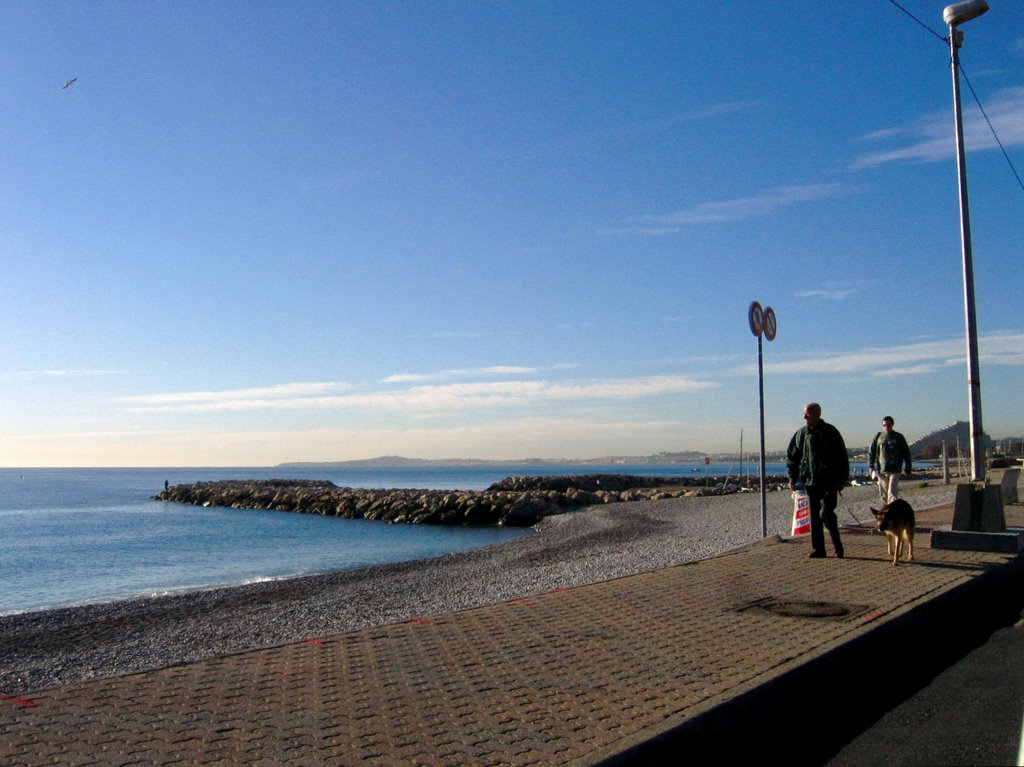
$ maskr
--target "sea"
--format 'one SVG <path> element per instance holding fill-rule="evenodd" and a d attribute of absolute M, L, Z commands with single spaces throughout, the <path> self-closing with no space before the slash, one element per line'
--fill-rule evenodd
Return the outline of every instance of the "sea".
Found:
<path fill-rule="evenodd" d="M 326 479 L 341 487 L 365 488 L 482 489 L 508 476 L 609 473 L 673 477 L 738 475 L 738 466 L 723 464 L 656 464 L 558 465 L 545 463 L 464 466 L 239 468 L 0 469 L 0 615 L 150 596 L 346 570 L 431 557 L 483 547 L 534 533 L 520 528 L 408 525 L 272 511 L 204 508 L 152 500 L 165 484 L 232 479 Z M 784 474 L 782 465 L 768 464 L 768 474 Z"/>

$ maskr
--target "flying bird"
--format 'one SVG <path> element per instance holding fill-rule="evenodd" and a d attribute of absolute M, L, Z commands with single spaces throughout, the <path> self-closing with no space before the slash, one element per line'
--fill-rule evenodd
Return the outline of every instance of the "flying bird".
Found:
<path fill-rule="evenodd" d="M 69 88 L 72 84 L 76 82 L 77 78 L 77 77 L 67 80 L 65 83 L 62 87 L 62 90 L 65 90 Z"/>

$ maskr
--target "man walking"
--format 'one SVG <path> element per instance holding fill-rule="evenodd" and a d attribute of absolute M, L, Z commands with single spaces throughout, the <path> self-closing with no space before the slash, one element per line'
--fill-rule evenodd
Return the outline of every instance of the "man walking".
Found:
<path fill-rule="evenodd" d="M 898 487 L 901 471 L 905 465 L 905 474 L 910 475 L 912 470 L 910 450 L 906 440 L 902 434 L 893 430 L 894 420 L 891 416 L 885 416 L 882 420 L 883 431 L 876 434 L 869 451 L 869 467 L 876 477 L 881 501 L 883 505 L 893 502 L 898 498 Z"/>
<path fill-rule="evenodd" d="M 836 428 L 822 420 L 820 404 L 811 402 L 805 406 L 803 414 L 805 426 L 794 434 L 787 451 L 787 466 L 791 489 L 796 490 L 798 482 L 804 484 L 810 500 L 812 558 L 822 558 L 826 557 L 823 525 L 828 528 L 836 556 L 843 557 L 844 552 L 835 511 L 838 503 L 838 493 L 846 484 L 849 478 L 849 459 L 843 438 Z"/>

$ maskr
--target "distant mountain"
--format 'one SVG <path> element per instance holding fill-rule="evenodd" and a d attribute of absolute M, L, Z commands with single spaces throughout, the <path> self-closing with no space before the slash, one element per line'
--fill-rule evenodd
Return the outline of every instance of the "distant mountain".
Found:
<path fill-rule="evenodd" d="M 423 459 L 398 456 L 383 456 L 367 459 L 341 461 L 289 462 L 279 464 L 273 468 L 289 469 L 406 468 L 497 466 L 535 466 L 541 468 L 546 466 L 631 465 L 665 465 L 701 463 L 707 458 L 716 463 L 747 462 L 751 464 L 758 463 L 757 451 L 744 453 L 743 457 L 736 453 L 707 453 L 693 450 L 671 452 L 665 451 L 650 455 L 636 456 L 606 456 L 582 459 L 558 458 L 485 459 L 467 458 Z M 920 455 L 926 445 L 934 444 L 945 437 L 955 453 L 957 436 L 965 450 L 969 444 L 966 422 L 958 422 L 950 426 L 932 433 L 912 444 L 911 448 L 915 455 Z M 768 463 L 785 463 L 786 451 L 769 451 L 765 454 Z M 849 453 L 857 460 L 867 461 L 868 447 L 848 448 Z M 986 434 L 984 438 L 986 449 L 991 448 L 994 443 Z M 1021 452 L 1024 452 L 1024 441 L 1021 441 Z M 1019 440 L 1009 440 L 1010 445 Z"/>
<path fill-rule="evenodd" d="M 455 467 L 517 464 L 572 463 L 571 461 L 565 461 L 541 459 L 527 459 L 511 461 L 499 461 L 480 459 L 462 459 L 458 458 L 442 459 L 420 459 L 397 456 L 382 456 L 376 458 L 342 461 L 304 462 L 288 462 L 279 464 L 274 468 L 408 468 L 431 467 Z"/>
<path fill-rule="evenodd" d="M 699 462 L 704 460 L 706 453 L 694 451 L 662 452 L 654 455 L 642 456 L 609 456 L 588 459 L 544 458 L 532 458 L 501 460 L 477 459 L 470 458 L 426 459 L 409 458 L 398 456 L 384 456 L 368 459 L 341 461 L 307 462 L 290 462 L 278 464 L 275 468 L 295 469 L 322 468 L 336 469 L 349 468 L 402 468 L 488 466 L 511 465 L 573 465 L 650 464 L 661 465 Z"/>

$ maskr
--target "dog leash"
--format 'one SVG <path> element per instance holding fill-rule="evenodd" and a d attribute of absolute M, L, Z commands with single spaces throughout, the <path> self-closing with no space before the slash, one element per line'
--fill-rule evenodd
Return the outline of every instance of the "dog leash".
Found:
<path fill-rule="evenodd" d="M 843 497 L 842 489 L 837 492 L 842 500 L 843 498 L 843 510 L 851 516 L 862 527 L 869 526 L 854 513 L 852 504 L 847 502 Z"/>

